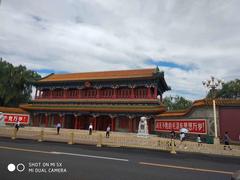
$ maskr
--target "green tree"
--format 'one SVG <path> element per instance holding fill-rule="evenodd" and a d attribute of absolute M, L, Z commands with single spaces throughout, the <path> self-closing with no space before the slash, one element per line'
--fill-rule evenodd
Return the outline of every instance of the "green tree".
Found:
<path fill-rule="evenodd" d="M 20 65 L 16 67 L 9 63 L 0 59 L 0 106 L 4 106 L 17 107 L 20 103 L 24 103 L 29 101 L 31 98 L 32 88 L 32 84 L 37 80 L 41 78 L 41 76 L 35 72 L 27 69 L 25 66 Z"/>
<path fill-rule="evenodd" d="M 210 91 L 207 96 L 207 98 L 211 98 L 213 93 L 217 94 L 216 95 L 216 98 L 231 98 L 235 99 L 240 98 L 240 79 L 237 79 L 230 81 L 224 84 L 223 83 L 222 89 L 219 90 L 215 90 L 215 92 Z"/>
<path fill-rule="evenodd" d="M 192 103 L 193 102 L 184 98 L 185 97 L 178 96 L 174 97 L 168 96 L 164 98 L 163 102 L 165 106 L 166 106 L 169 111 L 178 110 L 183 110 L 188 108 L 191 107 Z"/>

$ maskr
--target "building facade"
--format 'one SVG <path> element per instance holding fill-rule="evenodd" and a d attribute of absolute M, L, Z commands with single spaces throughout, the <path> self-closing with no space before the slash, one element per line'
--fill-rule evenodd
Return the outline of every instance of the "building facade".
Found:
<path fill-rule="evenodd" d="M 97 72 L 83 73 L 61 74 L 51 74 L 35 83 L 36 88 L 35 99 L 29 103 L 19 106 L 23 109 L 29 112 L 31 116 L 30 125 L 33 126 L 55 127 L 58 122 L 60 122 L 64 128 L 81 129 L 88 129 L 89 124 L 92 123 L 95 130 L 106 130 L 107 126 L 110 125 L 113 131 L 132 132 L 137 132 L 138 124 L 141 116 L 146 116 L 148 119 L 148 125 L 150 133 L 154 131 L 154 116 L 166 110 L 161 103 L 163 93 L 168 90 L 170 90 L 164 78 L 164 73 L 157 68 L 155 69 L 145 69 L 131 70 L 113 71 Z"/>

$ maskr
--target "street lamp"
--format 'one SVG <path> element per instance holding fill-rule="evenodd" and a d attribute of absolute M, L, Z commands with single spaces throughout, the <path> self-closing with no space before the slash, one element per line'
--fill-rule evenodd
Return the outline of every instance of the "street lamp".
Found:
<path fill-rule="evenodd" d="M 214 140 L 214 144 L 218 143 L 219 145 L 219 139 L 217 135 L 217 127 L 216 110 L 216 105 L 215 101 L 216 95 L 216 91 L 219 87 L 220 89 L 224 83 L 224 81 L 219 79 L 217 79 L 214 77 L 212 75 L 210 80 L 206 80 L 202 82 L 203 86 L 205 86 L 207 89 L 208 91 L 209 89 L 212 96 L 213 102 L 213 108 L 214 124 L 214 132 L 215 136 Z"/>

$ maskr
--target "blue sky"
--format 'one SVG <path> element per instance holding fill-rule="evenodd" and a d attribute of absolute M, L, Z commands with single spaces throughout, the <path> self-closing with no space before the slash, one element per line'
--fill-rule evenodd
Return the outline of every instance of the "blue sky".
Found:
<path fill-rule="evenodd" d="M 191 65 L 179 64 L 172 62 L 169 60 L 150 60 L 152 59 L 148 60 L 147 59 L 146 64 L 153 65 L 160 67 L 164 67 L 173 68 L 179 69 L 185 71 L 189 71 L 194 69 L 195 68 Z"/>
<path fill-rule="evenodd" d="M 7 0 L 1 2 L 0 11 L 0 57 L 16 65 L 22 64 L 40 73 L 44 76 L 50 73 L 83 72 L 146 68 L 153 68 L 157 66 L 165 73 L 165 78 L 172 90 L 164 95 L 178 95 L 193 99 L 203 98 L 206 94 L 206 90 L 202 85 L 202 81 L 213 76 L 227 81 L 240 77 L 239 67 L 240 47 L 240 1 L 236 0 L 227 1 L 223 0 L 203 0 L 199 1 L 185 0 L 151 0 L 147 1 L 133 0 L 124 0 L 120 1 L 114 0 L 105 1 L 101 0 L 69 0 L 65 1 L 53 0 L 43 0 L 39 1 L 25 0 Z"/>

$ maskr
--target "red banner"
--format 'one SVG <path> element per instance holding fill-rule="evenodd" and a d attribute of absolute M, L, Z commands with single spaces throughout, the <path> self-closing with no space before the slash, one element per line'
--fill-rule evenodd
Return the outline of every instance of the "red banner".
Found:
<path fill-rule="evenodd" d="M 204 119 L 182 119 L 184 120 L 176 119 L 173 119 L 169 120 L 156 120 L 156 126 L 155 126 L 156 131 L 170 132 L 173 130 L 178 133 L 181 128 L 185 128 L 189 130 L 189 133 L 196 134 L 207 134 L 207 121 Z"/>
<path fill-rule="evenodd" d="M 23 125 L 29 124 L 29 119 L 30 119 L 29 115 L 25 114 L 17 114 L 3 113 L 4 117 L 5 124 L 10 123 L 15 123 L 18 119 L 20 123 L 21 124 L 25 124 Z"/>

